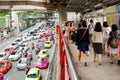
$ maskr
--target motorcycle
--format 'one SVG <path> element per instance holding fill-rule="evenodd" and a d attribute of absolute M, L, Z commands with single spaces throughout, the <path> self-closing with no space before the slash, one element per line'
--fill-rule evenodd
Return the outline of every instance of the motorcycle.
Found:
<path fill-rule="evenodd" d="M 32 62 L 33 58 L 32 54 L 29 55 L 29 56 L 29 57 Z"/>

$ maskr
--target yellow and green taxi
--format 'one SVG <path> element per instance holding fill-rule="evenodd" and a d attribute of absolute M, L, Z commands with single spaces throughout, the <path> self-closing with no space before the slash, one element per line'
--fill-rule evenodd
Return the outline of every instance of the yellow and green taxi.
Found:
<path fill-rule="evenodd" d="M 45 49 L 43 49 L 39 52 L 38 57 L 38 58 L 43 57 L 48 57 L 49 55 L 48 56 L 48 51 Z"/>
<path fill-rule="evenodd" d="M 44 45 L 45 48 L 50 48 L 52 45 L 50 41 L 46 41 Z"/>
<path fill-rule="evenodd" d="M 36 68 L 31 68 L 27 74 L 25 80 L 43 80 L 41 79 L 42 77 L 40 71 L 40 69 Z"/>

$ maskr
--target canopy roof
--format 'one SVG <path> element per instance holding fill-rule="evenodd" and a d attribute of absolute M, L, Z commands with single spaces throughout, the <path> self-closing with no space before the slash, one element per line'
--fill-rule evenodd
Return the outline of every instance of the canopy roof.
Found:
<path fill-rule="evenodd" d="M 33 9 L 34 11 L 33 6 L 38 6 L 38 7 L 34 7 L 39 10 L 41 8 L 37 8 L 40 7 L 45 7 L 45 9 L 53 11 L 54 10 L 58 9 L 58 5 L 61 4 L 59 5 L 64 5 L 66 9 L 66 11 L 73 12 L 79 12 L 83 13 L 88 12 L 95 11 L 99 9 L 101 9 L 105 7 L 107 7 L 118 4 L 120 3 L 120 0 L 0 0 L 0 10 L 11 10 L 9 9 L 15 10 L 19 10 L 20 8 L 21 7 L 16 7 L 19 5 L 23 5 L 21 6 L 26 5 L 32 5 L 32 7 L 29 6 L 27 9 L 26 8 L 25 6 L 23 7 L 26 9 L 21 8 L 22 9 L 24 10 L 28 10 Z"/>

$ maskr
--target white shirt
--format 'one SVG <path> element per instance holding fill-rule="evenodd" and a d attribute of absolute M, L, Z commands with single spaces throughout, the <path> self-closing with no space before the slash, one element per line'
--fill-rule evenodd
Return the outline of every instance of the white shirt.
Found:
<path fill-rule="evenodd" d="M 110 34 L 111 28 L 109 27 L 103 27 L 103 32 L 104 38 L 108 38 L 109 36 L 109 32 Z"/>
<path fill-rule="evenodd" d="M 90 24 L 89 27 L 89 34 L 92 34 L 94 31 L 95 25 L 94 24 Z"/>
<path fill-rule="evenodd" d="M 98 32 L 94 31 L 91 39 L 92 39 L 93 42 L 98 43 L 103 43 L 103 33 L 102 32 Z"/>

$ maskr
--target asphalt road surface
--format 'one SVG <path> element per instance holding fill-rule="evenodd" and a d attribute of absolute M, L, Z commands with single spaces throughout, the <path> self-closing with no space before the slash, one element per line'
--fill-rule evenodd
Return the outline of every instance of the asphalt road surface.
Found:
<path fill-rule="evenodd" d="M 12 66 L 12 67 L 4 76 L 4 80 L 25 80 L 25 71 L 24 70 L 22 71 L 17 71 L 17 64 L 19 60 L 17 61 L 13 61 Z M 3 48 L 9 47 L 11 42 L 12 42 L 18 37 L 14 37 L 10 39 L 5 41 L 4 43 L 0 43 L 0 51 L 3 51 L 5 49 Z M 38 59 L 36 54 L 35 54 L 34 50 L 32 51 L 33 55 L 33 60 L 31 62 L 31 67 L 35 67 L 36 60 Z M 42 74 L 42 80 L 46 80 L 46 76 L 47 76 L 48 69 L 42 69 L 40 70 Z M 49 49 L 47 49 L 49 54 L 49 58 L 48 61 L 50 59 L 51 53 L 53 49 L 53 44 L 52 47 Z M 36 43 L 35 42 L 38 40 L 34 40 L 27 42 L 31 45 L 32 42 Z M 23 34 L 32 29 L 34 28 L 31 28 L 27 30 L 19 34 Z M 38 24 L 34 27 L 38 27 L 41 25 Z M 28 55 L 31 51 L 31 48 L 28 52 Z"/>

